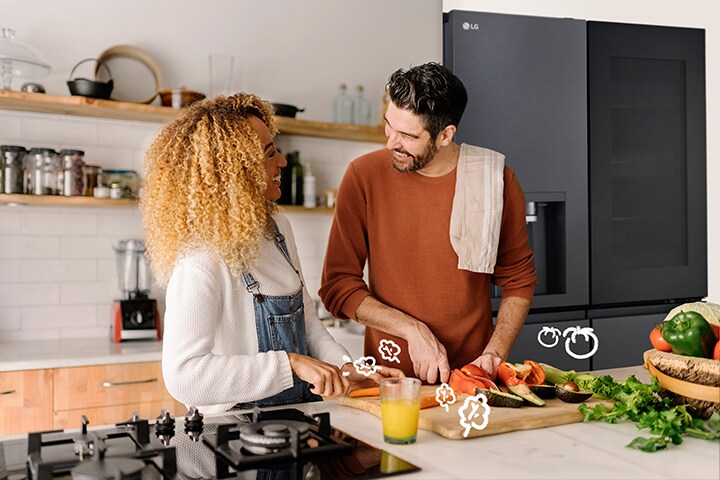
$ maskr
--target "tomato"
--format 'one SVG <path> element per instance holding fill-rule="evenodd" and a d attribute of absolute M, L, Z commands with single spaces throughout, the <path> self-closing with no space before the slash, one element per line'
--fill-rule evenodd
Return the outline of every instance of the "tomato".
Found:
<path fill-rule="evenodd" d="M 720 360 L 720 339 L 715 346 L 714 349 L 713 359 L 716 360 Z"/>
<path fill-rule="evenodd" d="M 652 345 L 656 350 L 664 352 L 672 352 L 672 347 L 663 339 L 662 332 L 659 327 L 655 327 L 651 332 L 649 337 Z"/>

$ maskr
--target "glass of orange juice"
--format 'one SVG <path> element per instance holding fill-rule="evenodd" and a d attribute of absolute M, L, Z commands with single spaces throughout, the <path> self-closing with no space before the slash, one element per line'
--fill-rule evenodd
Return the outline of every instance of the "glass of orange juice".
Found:
<path fill-rule="evenodd" d="M 398 444 L 410 444 L 416 441 L 418 427 L 420 390 L 421 381 L 414 378 L 390 378 L 380 381 L 380 390 L 381 410 L 384 440 L 389 443 Z"/>

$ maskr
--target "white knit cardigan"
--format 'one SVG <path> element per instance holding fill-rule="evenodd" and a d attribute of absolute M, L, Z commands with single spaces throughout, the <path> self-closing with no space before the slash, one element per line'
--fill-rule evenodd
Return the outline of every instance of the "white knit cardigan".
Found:
<path fill-rule="evenodd" d="M 234 278 L 223 259 L 205 250 L 186 255 L 176 263 L 167 287 L 162 360 L 163 376 L 168 392 L 176 399 L 184 404 L 197 406 L 200 411 L 206 413 L 226 411 L 238 402 L 248 402 L 272 396 L 292 386 L 293 381 L 287 353 L 281 350 L 259 353 L 253 299 L 240 275 Z M 260 258 L 249 271 L 259 283 L 263 295 L 287 295 L 295 292 L 301 286 L 298 277 L 272 240 L 262 239 L 259 245 Z M 303 288 L 306 335 L 309 356 L 340 366 L 348 352 L 336 342 L 319 320 L 307 289 Z M 284 215 L 276 214 L 274 218 L 284 236 L 293 263 L 300 271 L 300 264 L 290 223 Z"/>

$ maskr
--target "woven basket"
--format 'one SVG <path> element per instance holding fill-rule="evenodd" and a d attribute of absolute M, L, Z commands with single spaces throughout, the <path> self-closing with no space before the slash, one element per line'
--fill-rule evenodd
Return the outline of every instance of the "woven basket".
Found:
<path fill-rule="evenodd" d="M 659 385 L 665 389 L 675 404 L 687 404 L 694 408 L 694 415 L 707 420 L 713 412 L 720 412 L 720 361 L 702 358 L 683 356 L 651 349 L 643 353 L 645 368 L 649 370 L 650 375 L 657 378 Z"/>

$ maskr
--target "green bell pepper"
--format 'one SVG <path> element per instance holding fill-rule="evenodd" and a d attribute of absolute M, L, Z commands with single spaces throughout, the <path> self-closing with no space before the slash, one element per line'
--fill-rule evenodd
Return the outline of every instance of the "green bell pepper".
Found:
<path fill-rule="evenodd" d="M 669 320 L 660 325 L 662 335 L 665 340 L 672 348 L 673 353 L 681 355 L 707 358 L 711 358 L 713 349 L 716 342 L 714 333 L 708 322 L 698 313 L 691 311 L 679 313 Z"/>

